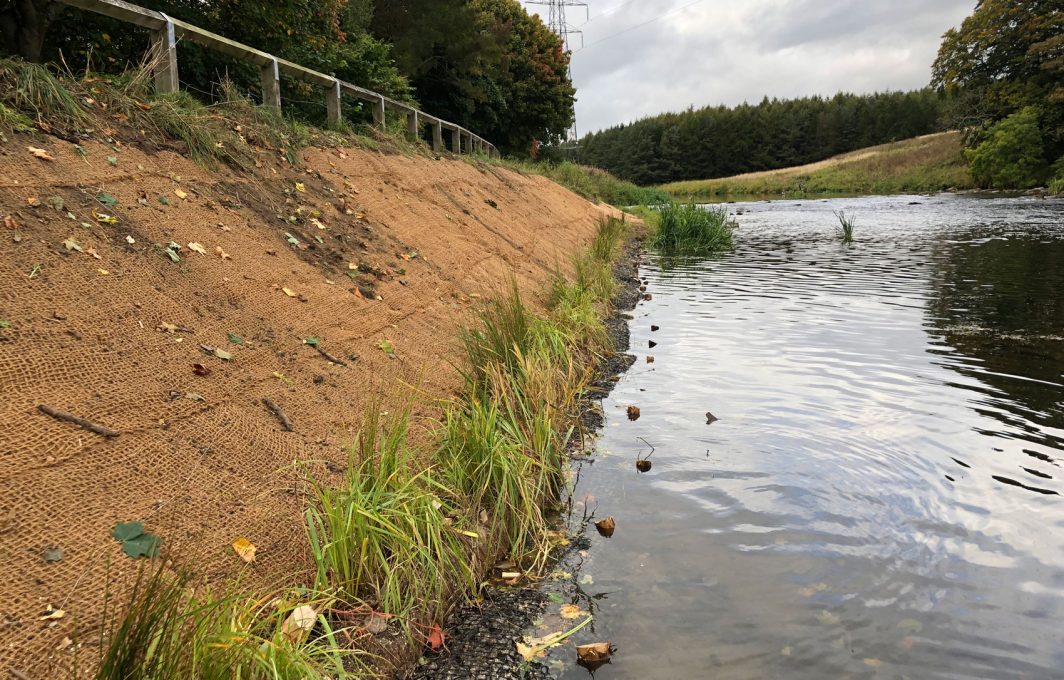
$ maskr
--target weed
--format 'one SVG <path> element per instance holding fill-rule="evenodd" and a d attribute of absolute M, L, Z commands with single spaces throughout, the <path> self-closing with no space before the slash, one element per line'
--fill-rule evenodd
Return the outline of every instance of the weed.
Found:
<path fill-rule="evenodd" d="M 285 620 L 306 600 L 274 594 L 262 599 L 253 599 L 238 595 L 218 597 L 206 590 L 197 597 L 188 577 L 170 573 L 161 562 L 157 567 L 141 568 L 121 615 L 105 609 L 97 680 L 126 680 L 130 678 L 179 678 L 277 680 L 343 676 L 345 664 L 364 666 L 352 653 L 341 651 L 331 624 L 320 612 L 326 609 L 327 602 L 320 601 L 310 604 L 317 618 L 312 631 L 285 628 Z"/>
<path fill-rule="evenodd" d="M 0 59 L 0 99 L 15 111 L 31 115 L 38 124 L 51 125 L 58 123 L 64 126 L 75 126 L 87 121 L 87 115 L 79 105 L 75 96 L 63 83 L 44 66 L 12 58 Z"/>
<path fill-rule="evenodd" d="M 732 244 L 732 230 L 727 221 L 728 215 L 727 208 L 723 206 L 704 208 L 694 203 L 688 204 L 667 203 L 660 206 L 658 225 L 651 237 L 651 244 L 664 253 L 709 253 L 729 249 Z"/>
<path fill-rule="evenodd" d="M 407 440 L 410 415 L 410 405 L 382 421 L 379 406 L 371 407 L 367 420 L 349 454 L 349 466 L 342 483 L 334 487 L 315 481 L 316 504 L 306 510 L 306 526 L 317 571 L 317 586 L 335 593 L 343 600 L 373 599 L 384 612 L 407 618 L 428 615 L 435 618 L 442 614 L 446 592 L 455 585 L 472 585 L 473 578 L 461 533 L 448 516 L 454 512 L 444 502 L 454 495 L 434 480 L 429 470 L 414 471 L 423 467 Z"/>
<path fill-rule="evenodd" d="M 837 233 L 841 241 L 845 243 L 851 243 L 853 239 L 854 228 L 856 223 L 856 217 L 853 215 L 847 215 L 844 210 L 841 211 L 832 211 L 839 221 L 840 227 Z"/>

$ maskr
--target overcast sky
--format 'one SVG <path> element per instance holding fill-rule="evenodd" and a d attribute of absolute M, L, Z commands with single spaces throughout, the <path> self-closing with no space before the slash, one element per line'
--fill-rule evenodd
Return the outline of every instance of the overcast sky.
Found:
<path fill-rule="evenodd" d="M 567 9 L 569 24 L 583 31 L 583 50 L 580 35 L 571 36 L 573 78 L 577 89 L 577 123 L 580 134 L 658 113 L 719 104 L 757 103 L 764 96 L 783 98 L 848 91 L 857 93 L 918 88 L 926 85 L 942 34 L 973 12 L 976 0 L 628 0 L 588 0 L 590 22 L 580 6 Z M 546 8 L 526 5 L 529 11 L 547 17 Z"/>

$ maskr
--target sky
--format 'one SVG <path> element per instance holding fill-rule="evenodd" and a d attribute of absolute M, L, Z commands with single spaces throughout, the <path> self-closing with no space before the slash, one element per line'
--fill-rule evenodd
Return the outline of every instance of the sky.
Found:
<path fill-rule="evenodd" d="M 943 33 L 973 12 L 976 0 L 585 0 L 589 6 L 567 8 L 568 24 L 583 31 L 583 49 L 580 35 L 570 36 L 573 79 L 577 89 L 577 125 L 580 135 L 658 113 L 721 104 L 757 103 L 765 96 L 778 98 L 913 89 L 925 86 Z M 529 12 L 547 17 L 546 7 L 525 4 Z"/>

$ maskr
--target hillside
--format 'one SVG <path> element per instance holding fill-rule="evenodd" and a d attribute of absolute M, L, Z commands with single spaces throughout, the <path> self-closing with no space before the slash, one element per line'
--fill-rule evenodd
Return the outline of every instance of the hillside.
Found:
<path fill-rule="evenodd" d="M 659 187 L 674 197 L 683 200 L 737 196 L 800 196 L 814 194 L 880 194 L 935 191 L 971 188 L 973 183 L 962 154 L 962 140 L 959 132 L 952 131 L 926 135 L 903 141 L 866 148 L 807 165 L 709 180 L 674 182 Z"/>
<path fill-rule="evenodd" d="M 166 555 L 192 567 L 207 582 L 238 575 L 245 585 L 298 581 L 308 565 L 302 516 L 308 493 L 298 464 L 310 460 L 321 475 L 339 475 L 367 404 L 411 384 L 429 401 L 453 394 L 461 382 L 453 366 L 458 324 L 513 276 L 533 301 L 553 270 L 587 245 L 608 208 L 594 205 L 546 179 L 469 161 L 334 147 L 309 147 L 290 164 L 283 150 L 249 147 L 255 162 L 246 170 L 208 169 L 116 122 L 106 138 L 66 140 L 41 134 L 12 133 L 0 149 L 0 394 L 0 452 L 0 600 L 3 604 L 0 669 L 16 668 L 32 677 L 56 677 L 82 643 L 82 664 L 95 660 L 107 587 L 134 574 L 136 566 L 110 534 L 117 523 L 137 520 L 165 541 Z M 117 431 L 117 437 L 102 436 L 41 413 L 42 404 Z M 258 561 L 247 566 L 230 546 L 244 536 L 258 547 Z M 281 408 L 295 430 L 287 433 L 266 400 Z M 63 618 L 41 619 L 52 607 L 64 610 Z"/>

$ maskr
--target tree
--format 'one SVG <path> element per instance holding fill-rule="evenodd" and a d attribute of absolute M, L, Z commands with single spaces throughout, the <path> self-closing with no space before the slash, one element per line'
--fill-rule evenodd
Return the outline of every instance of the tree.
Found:
<path fill-rule="evenodd" d="M 991 126 L 981 143 L 966 151 L 972 175 L 978 184 L 985 188 L 1029 188 L 1037 185 L 1045 176 L 1048 167 L 1043 154 L 1043 139 L 1038 123 L 1038 111 L 1033 107 L 1027 107 Z"/>
<path fill-rule="evenodd" d="M 970 146 L 978 146 L 986 141 L 986 133 L 995 124 L 1028 107 L 1033 107 L 1042 143 L 1039 157 L 1053 159 L 1064 153 L 1064 13 L 1060 0 L 979 0 L 972 15 L 965 19 L 960 28 L 947 30 L 933 67 L 932 85 L 953 96 L 954 102 L 951 116 L 954 123 L 969 130 L 968 141 Z"/>
<path fill-rule="evenodd" d="M 46 36 L 50 26 L 67 6 L 54 0 L 0 0 L 0 36 L 4 50 L 14 55 L 19 56 L 31 61 L 39 61 Z"/>

